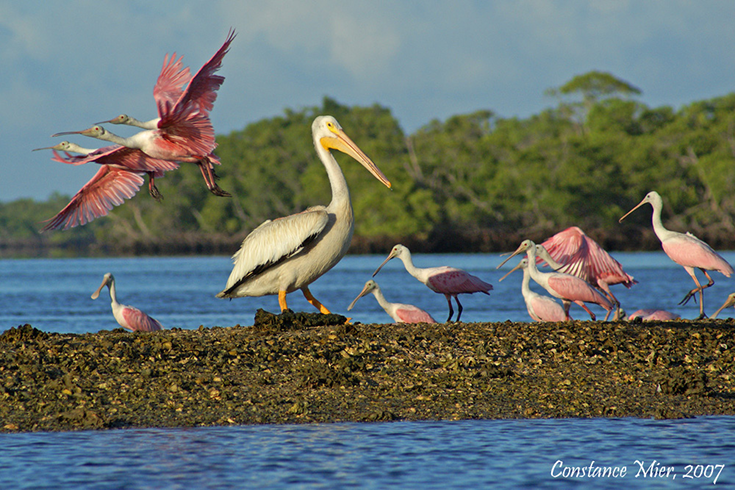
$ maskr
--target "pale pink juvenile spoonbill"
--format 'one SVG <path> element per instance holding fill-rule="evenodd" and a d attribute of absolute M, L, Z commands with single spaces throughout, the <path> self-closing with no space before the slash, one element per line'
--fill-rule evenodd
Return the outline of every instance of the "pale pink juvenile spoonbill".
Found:
<path fill-rule="evenodd" d="M 652 220 L 653 230 L 661 242 L 664 252 L 676 263 L 682 266 L 693 279 L 697 287 L 688 292 L 679 305 L 686 304 L 698 291 L 700 298 L 700 314 L 697 319 L 705 318 L 703 302 L 703 290 L 713 285 L 714 281 L 707 271 L 717 271 L 729 278 L 733 273 L 733 267 L 707 244 L 690 233 L 680 233 L 666 229 L 662 224 L 661 215 L 663 204 L 661 196 L 655 191 L 650 191 L 640 203 L 619 219 L 619 223 L 637 209 L 647 203 L 653 207 Z M 695 274 L 694 268 L 699 269 L 707 278 L 709 282 L 705 285 L 701 285 Z"/>
<path fill-rule="evenodd" d="M 368 280 L 363 289 L 347 308 L 349 312 L 358 300 L 367 294 L 372 293 L 383 310 L 397 323 L 436 323 L 429 313 L 413 305 L 408 304 L 394 303 L 387 301 L 377 283 L 373 280 Z"/>
<path fill-rule="evenodd" d="M 536 260 L 545 260 L 553 270 L 574 275 L 588 282 L 603 292 L 616 308 L 615 320 L 619 319 L 618 316 L 620 303 L 610 290 L 609 286 L 616 284 L 622 284 L 628 288 L 637 283 L 635 279 L 624 271 L 622 265 L 605 251 L 598 243 L 587 235 L 578 227 L 572 226 L 552 236 L 540 244 L 557 264 L 553 264 L 541 253 Z"/>
<path fill-rule="evenodd" d="M 354 217 L 348 185 L 337 161 L 331 153 L 331 149 L 342 151 L 359 162 L 377 179 L 390 189 L 391 184 L 377 167 L 344 132 L 333 116 L 318 116 L 312 124 L 313 143 L 317 153 L 327 172 L 332 192 L 332 199 L 328 206 L 313 206 L 302 212 L 274 220 L 267 220 L 249 234 L 243 241 L 241 247 L 233 256 L 234 266 L 224 290 L 217 294 L 217 298 L 229 298 L 277 294 L 281 311 L 287 310 L 286 294 L 300 289 L 307 300 L 324 314 L 331 312 L 311 294 L 308 286 L 338 263 L 346 253 L 351 241 L 354 229 Z"/>
<path fill-rule="evenodd" d="M 735 306 L 735 293 L 731 293 L 723 304 L 711 317 L 712 319 L 716 319 L 720 312 L 727 308 L 731 306 Z"/>
<path fill-rule="evenodd" d="M 446 296 L 449 308 L 449 315 L 446 321 L 450 322 L 454 312 L 451 299 L 454 298 L 458 307 L 458 313 L 456 321 L 459 322 L 463 308 L 458 298 L 458 294 L 470 294 L 478 292 L 490 295 L 488 291 L 493 289 L 492 285 L 463 270 L 447 266 L 443 266 L 427 268 L 418 268 L 413 263 L 411 253 L 407 247 L 397 243 L 393 248 L 388 256 L 373 274 L 373 278 L 388 261 L 394 258 L 398 258 L 402 261 L 407 272 L 435 292 Z"/>
<path fill-rule="evenodd" d="M 235 35 L 231 30 L 227 39 L 212 59 L 197 75 L 202 74 L 201 79 L 193 78 L 187 87 L 176 100 L 172 100 L 178 86 L 187 78 L 187 74 L 179 71 L 180 76 L 174 75 L 175 81 L 157 97 L 158 118 L 144 123 L 125 117 L 125 123 L 136 121 L 137 125 L 146 129 L 126 138 L 110 132 L 98 125 L 81 131 L 55 133 L 53 136 L 76 134 L 92 137 L 142 151 L 153 158 L 182 162 L 194 162 L 199 166 L 208 189 L 217 196 L 230 196 L 215 183 L 214 164 L 220 164 L 219 159 L 212 153 L 216 146 L 214 131 L 207 110 L 211 108 L 216 96 L 216 91 L 223 82 L 223 77 L 214 75 Z M 122 115 L 109 122 L 122 123 Z M 162 70 L 166 71 L 167 59 Z"/>
<path fill-rule="evenodd" d="M 637 318 L 641 318 L 642 321 L 669 321 L 673 320 L 680 319 L 680 315 L 669 312 L 665 310 L 655 309 L 640 309 L 630 315 L 626 318 L 630 321 L 634 320 Z"/>
<path fill-rule="evenodd" d="M 592 320 L 596 319 L 595 314 L 584 303 L 592 303 L 597 304 L 609 312 L 613 307 L 609 301 L 587 282 L 573 275 L 556 272 L 543 273 L 538 270 L 536 263 L 536 244 L 530 240 L 524 240 L 515 252 L 496 267 L 499 268 L 514 256 L 526 252 L 528 260 L 528 268 L 531 278 L 545 289 L 553 296 L 562 300 L 566 320 L 570 320 L 569 311 L 572 302 L 582 307 L 590 316 Z"/>
<path fill-rule="evenodd" d="M 532 319 L 536 321 L 549 322 L 558 322 L 567 320 L 567 316 L 562 305 L 549 296 L 541 295 L 530 289 L 530 272 L 528 266 L 528 258 L 523 258 L 517 265 L 502 277 L 499 281 L 503 280 L 514 271 L 521 269 L 523 273 L 521 289 L 528 312 Z"/>
<path fill-rule="evenodd" d="M 111 299 L 111 305 L 113 314 L 118 323 L 124 328 L 134 331 L 144 331 L 148 332 L 161 330 L 163 328 L 161 323 L 135 307 L 120 304 L 117 300 L 114 276 L 110 273 L 105 273 L 102 283 L 99 287 L 91 296 L 92 299 L 96 299 L 104 287 L 108 286 Z"/>

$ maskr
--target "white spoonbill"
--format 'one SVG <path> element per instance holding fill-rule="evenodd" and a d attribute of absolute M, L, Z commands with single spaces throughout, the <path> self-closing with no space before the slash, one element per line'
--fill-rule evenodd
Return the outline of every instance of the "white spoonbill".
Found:
<path fill-rule="evenodd" d="M 331 153 L 331 149 L 342 151 L 361 163 L 373 176 L 390 189 L 391 184 L 376 166 L 345 133 L 333 116 L 319 116 L 313 121 L 312 130 L 314 147 L 327 172 L 332 192 L 332 199 L 328 206 L 314 206 L 300 213 L 273 220 L 267 220 L 249 234 L 243 241 L 241 247 L 233 256 L 234 266 L 224 290 L 215 295 L 220 298 L 229 298 L 277 294 L 282 313 L 287 309 L 286 294 L 300 289 L 307 300 L 324 314 L 331 312 L 310 293 L 308 286 L 338 263 L 347 252 L 354 230 L 354 219 L 349 188 L 339 165 Z"/>
<path fill-rule="evenodd" d="M 96 299 L 104 287 L 108 286 L 111 299 L 111 305 L 113 314 L 118 323 L 124 328 L 134 331 L 157 331 L 163 329 L 161 323 L 135 307 L 120 304 L 117 300 L 114 276 L 110 273 L 105 273 L 102 283 L 99 287 L 91 296 L 92 299 Z"/>
<path fill-rule="evenodd" d="M 640 203 L 619 219 L 619 223 L 637 209 L 647 203 L 653 207 L 652 220 L 653 230 L 661 242 L 664 252 L 676 263 L 682 266 L 693 279 L 697 287 L 688 292 L 679 305 L 686 304 L 698 291 L 700 298 L 700 314 L 697 319 L 705 318 L 703 302 L 703 290 L 713 285 L 714 281 L 707 271 L 717 271 L 729 278 L 733 273 L 733 269 L 731 265 L 711 248 L 708 244 L 689 233 L 684 234 L 666 229 L 662 224 L 661 215 L 663 204 L 661 196 L 655 191 L 650 191 Z M 707 285 L 701 285 L 695 274 L 694 268 L 697 268 L 707 277 L 708 281 Z"/>
<path fill-rule="evenodd" d="M 419 268 L 413 265 L 411 253 L 408 248 L 401 244 L 396 244 L 388 256 L 373 274 L 373 278 L 389 260 L 397 257 L 402 261 L 407 272 L 438 294 L 444 294 L 447 300 L 449 309 L 448 323 L 454 314 L 451 299 L 453 296 L 458 306 L 457 322 L 459 322 L 463 308 L 458 298 L 459 294 L 469 294 L 480 292 L 489 295 L 488 291 L 492 290 L 494 286 L 463 270 L 447 266 L 443 266 L 427 268 Z"/>
<path fill-rule="evenodd" d="M 397 323 L 436 323 L 429 313 L 413 305 L 408 304 L 394 303 L 387 301 L 377 283 L 373 280 L 368 280 L 363 289 L 347 308 L 348 311 L 352 309 L 357 301 L 364 296 L 370 293 L 374 295 L 379 304 L 390 317 Z"/>
<path fill-rule="evenodd" d="M 524 240 L 515 252 L 496 267 L 499 268 L 514 256 L 526 252 L 528 259 L 528 268 L 531 278 L 545 289 L 553 296 L 562 300 L 566 319 L 570 321 L 569 311 L 572 301 L 582 307 L 590 316 L 592 320 L 596 319 L 594 313 L 584 304 L 585 302 L 598 304 L 609 312 L 613 307 L 609 301 L 587 282 L 573 275 L 556 272 L 544 273 L 539 271 L 536 264 L 536 244 L 530 240 Z"/>
<path fill-rule="evenodd" d="M 566 313 L 561 305 L 551 297 L 539 294 L 530 289 L 530 280 L 531 278 L 527 258 L 523 258 L 517 265 L 502 277 L 499 281 L 501 281 L 513 272 L 520 269 L 523 271 L 523 276 L 521 289 L 528 312 L 532 319 L 536 321 L 551 322 L 558 322 L 567 320 Z"/>

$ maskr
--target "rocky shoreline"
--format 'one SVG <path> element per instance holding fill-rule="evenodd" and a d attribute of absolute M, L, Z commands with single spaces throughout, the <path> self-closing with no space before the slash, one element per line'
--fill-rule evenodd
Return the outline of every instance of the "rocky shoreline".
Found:
<path fill-rule="evenodd" d="M 193 330 L 173 329 L 150 333 L 130 333 L 121 329 L 81 335 L 44 333 L 26 324 L 0 334 L 0 430 L 5 432 L 154 427 L 188 427 L 213 425 L 408 420 L 439 420 L 572 417 L 612 417 L 675 418 L 705 415 L 735 415 L 735 321 L 718 320 L 632 323 L 622 322 L 521 323 L 401 324 L 346 324 L 343 316 L 296 313 L 273 315 L 259 309 L 253 326 L 216 327 Z"/>

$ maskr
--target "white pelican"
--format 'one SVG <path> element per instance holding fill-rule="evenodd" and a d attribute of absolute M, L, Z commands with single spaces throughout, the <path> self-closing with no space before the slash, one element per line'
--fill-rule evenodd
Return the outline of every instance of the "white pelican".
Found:
<path fill-rule="evenodd" d="M 312 124 L 312 132 L 315 149 L 327 172 L 332 192 L 332 200 L 328 206 L 314 206 L 300 213 L 262 223 L 243 240 L 241 247 L 233 256 L 234 266 L 224 290 L 217 294 L 217 298 L 228 298 L 277 294 L 281 311 L 287 310 L 286 294 L 300 289 L 307 300 L 324 314 L 331 312 L 310 293 L 308 286 L 338 263 L 348 250 L 354 230 L 354 218 L 348 186 L 343 174 L 330 149 L 339 150 L 349 155 L 362 164 L 372 175 L 389 188 L 391 184 L 375 165 L 344 132 L 336 119 L 330 116 L 318 116 Z"/>

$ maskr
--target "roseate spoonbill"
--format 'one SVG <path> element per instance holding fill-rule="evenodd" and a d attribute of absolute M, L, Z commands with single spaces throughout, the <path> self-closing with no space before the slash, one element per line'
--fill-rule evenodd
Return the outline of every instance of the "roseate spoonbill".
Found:
<path fill-rule="evenodd" d="M 327 172 L 332 192 L 332 199 L 328 206 L 313 206 L 302 212 L 274 220 L 267 220 L 249 234 L 243 241 L 241 247 L 233 256 L 234 266 L 223 291 L 215 295 L 220 298 L 229 298 L 277 294 L 282 313 L 287 309 L 286 294 L 300 289 L 308 301 L 324 314 L 331 312 L 310 293 L 308 286 L 338 263 L 347 252 L 354 230 L 354 220 L 349 188 L 339 165 L 331 153 L 331 149 L 342 151 L 359 162 L 377 179 L 390 189 L 391 184 L 377 167 L 345 133 L 333 116 L 319 116 L 313 121 L 312 130 L 314 147 Z"/>
<path fill-rule="evenodd" d="M 680 315 L 669 312 L 664 310 L 654 309 L 642 309 L 635 312 L 628 316 L 627 320 L 631 321 L 639 318 L 643 321 L 668 321 L 673 320 L 680 319 Z"/>
<path fill-rule="evenodd" d="M 124 328 L 134 331 L 157 331 L 163 328 L 160 322 L 135 307 L 119 304 L 116 297 L 115 281 L 114 276 L 110 273 L 106 273 L 100 286 L 90 297 L 96 300 L 104 286 L 108 286 L 111 299 L 111 305 L 113 314 L 118 323 Z"/>
<path fill-rule="evenodd" d="M 480 292 L 489 295 L 488 291 L 492 290 L 494 286 L 463 270 L 447 266 L 443 266 L 427 268 L 419 268 L 414 266 L 410 250 L 401 244 L 396 244 L 388 256 L 373 274 L 373 278 L 388 261 L 394 258 L 398 258 L 402 261 L 407 272 L 435 292 L 446 296 L 449 308 L 449 315 L 446 321 L 450 321 L 454 313 L 451 301 L 452 296 L 458 305 L 458 313 L 456 321 L 459 322 L 463 308 L 458 298 L 459 294 L 469 294 Z"/>
<path fill-rule="evenodd" d="M 720 312 L 726 308 L 731 306 L 735 306 L 735 293 L 731 293 L 723 304 L 711 317 L 712 319 L 716 319 Z"/>
<path fill-rule="evenodd" d="M 553 322 L 565 321 L 567 317 L 563 307 L 551 297 L 539 294 L 530 289 L 530 280 L 531 278 L 527 258 L 523 258 L 517 265 L 502 277 L 499 281 L 501 281 L 513 272 L 520 269 L 523 271 L 522 285 L 521 289 L 528 312 L 532 319 L 536 321 Z"/>
<path fill-rule="evenodd" d="M 499 268 L 514 256 L 526 252 L 528 259 L 528 268 L 531 278 L 544 288 L 553 296 L 562 300 L 566 319 L 570 321 L 569 310 L 572 302 L 582 307 L 590 316 L 592 320 L 596 319 L 595 315 L 584 303 L 595 303 L 609 311 L 614 307 L 609 301 L 587 282 L 573 275 L 556 272 L 544 273 L 539 271 L 536 264 L 536 244 L 530 240 L 524 240 L 520 245 L 517 250 L 496 267 Z"/>
<path fill-rule="evenodd" d="M 33 151 L 52 149 L 54 156 L 52 160 L 63 163 L 74 165 L 80 165 L 92 162 L 102 165 L 109 165 L 120 169 L 134 172 L 145 173 L 149 176 L 149 194 L 158 201 L 162 200 L 162 195 L 155 185 L 154 179 L 163 175 L 165 171 L 176 170 L 179 166 L 177 162 L 151 158 L 140 150 L 132 149 L 119 145 L 113 145 L 97 149 L 88 149 L 67 141 L 63 141 L 55 146 L 35 149 Z M 65 151 L 67 158 L 61 156 L 57 151 Z M 71 156 L 69 152 L 79 153 L 84 156 Z"/>
<path fill-rule="evenodd" d="M 397 303 L 392 303 L 386 300 L 378 284 L 373 280 L 369 280 L 365 284 L 363 289 L 347 308 L 348 311 L 352 309 L 357 301 L 364 296 L 370 293 L 374 295 L 379 304 L 392 319 L 397 323 L 436 323 L 429 313 L 413 305 Z"/>
<path fill-rule="evenodd" d="M 183 106 L 193 104 L 200 113 L 207 114 L 212 110 L 219 89 L 224 81 L 224 76 L 214 75 L 221 67 L 222 61 L 237 33 L 231 29 L 224 43 L 208 62 L 204 64 L 192 79 L 188 68 L 183 68 L 181 61 L 183 57 L 177 59 L 175 52 L 171 57 L 165 56 L 162 70 L 154 87 L 153 93 L 158 109 L 159 117 L 145 122 L 124 114 L 110 120 L 100 122 L 95 124 L 102 124 L 106 123 L 130 125 L 144 129 L 158 129 L 165 113 L 177 110 L 177 106 Z M 186 91 L 182 88 L 187 85 Z"/>
<path fill-rule="evenodd" d="M 610 290 L 609 285 L 622 284 L 628 288 L 637 283 L 635 279 L 624 271 L 622 265 L 612 257 L 594 240 L 587 235 L 578 227 L 572 226 L 552 236 L 540 244 L 548 254 L 558 265 L 552 265 L 537 248 L 537 261 L 544 260 L 556 271 L 574 275 L 588 282 L 603 292 L 615 307 L 615 320 L 619 319 L 619 310 L 620 303 Z"/>
<path fill-rule="evenodd" d="M 619 219 L 619 223 L 637 209 L 647 203 L 653 207 L 652 220 L 653 230 L 661 242 L 664 252 L 676 263 L 682 266 L 693 279 L 697 287 L 688 292 L 679 305 L 686 304 L 698 291 L 700 296 L 700 314 L 697 319 L 705 318 L 703 302 L 703 290 L 713 285 L 714 281 L 707 271 L 717 271 L 729 278 L 733 273 L 733 267 L 707 244 L 690 233 L 680 233 L 666 229 L 662 224 L 661 215 L 663 204 L 661 196 L 655 191 L 650 191 L 640 203 Z M 695 274 L 694 268 L 697 268 L 707 277 L 708 281 L 707 285 L 701 285 Z"/>
<path fill-rule="evenodd" d="M 98 125 L 81 131 L 63 132 L 52 135 L 81 134 L 142 151 L 153 158 L 183 162 L 193 162 L 198 164 L 209 191 L 218 196 L 231 196 L 217 185 L 214 164 L 220 164 L 219 159 L 212 153 L 216 146 L 214 132 L 208 113 L 211 109 L 216 98 L 216 92 L 224 81 L 224 77 L 214 75 L 221 65 L 222 59 L 227 52 L 235 34 L 231 29 L 226 41 L 220 49 L 189 83 L 189 85 L 174 102 L 173 97 L 186 81 L 188 73 L 181 70 L 175 61 L 170 71 L 175 74 L 164 76 L 167 71 L 167 62 L 165 58 L 162 75 L 166 80 L 157 96 L 154 88 L 159 117 L 147 122 L 141 122 L 123 115 L 107 122 L 132 124 L 146 129 L 127 138 L 115 134 Z"/>

